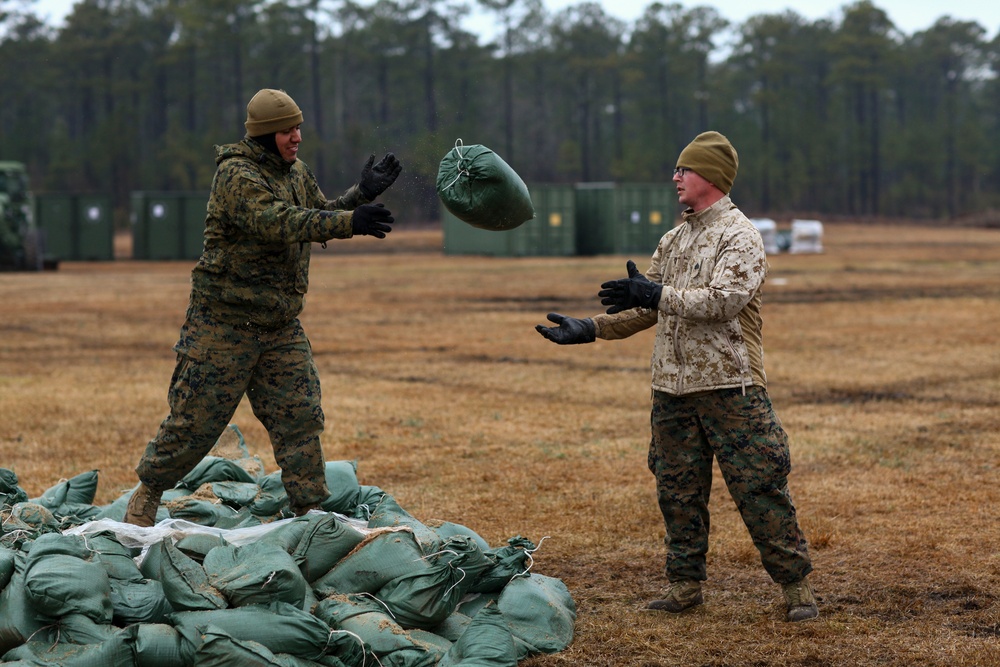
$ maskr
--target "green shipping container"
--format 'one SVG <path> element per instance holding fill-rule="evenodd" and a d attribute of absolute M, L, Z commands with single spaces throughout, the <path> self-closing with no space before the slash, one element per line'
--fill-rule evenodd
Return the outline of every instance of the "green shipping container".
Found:
<path fill-rule="evenodd" d="M 645 256 L 652 255 L 661 237 L 673 227 L 676 207 L 676 191 L 671 185 L 660 183 L 641 184 L 637 183 L 578 183 L 575 189 L 576 221 L 576 245 L 578 254 L 584 255 L 641 253 Z"/>
<path fill-rule="evenodd" d="M 202 252 L 204 227 L 209 192 L 132 192 L 131 197 L 131 219 L 133 227 L 133 258 L 145 260 L 196 260 Z"/>
<path fill-rule="evenodd" d="M 35 222 L 44 234 L 44 252 L 46 257 L 58 261 L 69 261 L 75 259 L 75 243 L 74 238 L 75 216 L 73 196 L 67 193 L 35 194 Z"/>
<path fill-rule="evenodd" d="M 569 185 L 543 184 L 528 187 L 536 217 L 515 228 L 504 231 L 489 231 L 473 227 L 463 222 L 442 207 L 443 247 L 446 255 L 466 255 L 471 254 L 507 257 L 530 256 L 571 256 L 576 254 L 576 232 L 575 203 L 573 187 Z"/>
<path fill-rule="evenodd" d="M 77 230 L 78 258 L 82 260 L 114 260 L 114 223 L 111 196 L 80 195 L 77 200 L 78 225 Z"/>
<path fill-rule="evenodd" d="M 59 261 L 102 261 L 114 259 L 114 228 L 111 196 L 90 194 L 47 193 L 35 195 L 35 220 L 45 236 L 45 254 L 47 258 Z"/>

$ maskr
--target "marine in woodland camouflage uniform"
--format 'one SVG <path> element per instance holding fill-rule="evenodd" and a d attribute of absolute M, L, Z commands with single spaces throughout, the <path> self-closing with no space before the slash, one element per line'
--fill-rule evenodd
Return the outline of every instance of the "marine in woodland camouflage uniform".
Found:
<path fill-rule="evenodd" d="M 268 432 L 293 514 L 301 514 L 319 505 L 329 494 L 325 481 L 325 462 L 319 438 L 324 426 L 320 384 L 310 345 L 298 319 L 307 289 L 311 244 L 367 233 L 384 239 L 394 218 L 380 205 L 367 204 L 395 181 L 401 167 L 391 153 L 375 166 L 373 156 L 364 167 L 361 181 L 335 200 L 326 199 L 310 169 L 296 157 L 303 114 L 284 91 L 263 89 L 248 103 L 247 136 L 238 143 L 216 147 L 217 169 L 207 207 L 203 252 L 192 273 L 192 287 L 187 313 L 176 345 L 177 361 L 168 392 L 170 411 L 135 469 L 141 483 L 132 496 L 125 520 L 141 525 L 153 524 L 161 494 L 189 473 L 213 447 L 231 419 L 244 394 Z"/>
<path fill-rule="evenodd" d="M 701 603 L 710 521 L 708 508 L 714 457 L 770 577 L 784 588 L 789 620 L 813 619 L 818 612 L 807 576 L 813 568 L 787 485 L 790 463 L 788 439 L 768 397 L 763 363 L 761 289 L 768 267 L 760 233 L 728 196 L 738 165 L 737 153 L 725 137 L 715 131 L 700 134 L 679 156 L 674 178 L 681 203 L 687 205 L 682 223 L 663 236 L 644 275 L 628 261 L 628 278 L 605 282 L 599 295 L 609 311 L 584 320 L 549 314 L 556 327 L 536 326 L 541 334 L 557 343 L 567 344 L 624 338 L 655 326 L 656 334 L 651 362 L 653 398 L 648 466 L 656 478 L 658 500 L 666 528 L 666 573 L 671 585 L 664 599 L 650 603 L 650 609 L 678 612 Z"/>

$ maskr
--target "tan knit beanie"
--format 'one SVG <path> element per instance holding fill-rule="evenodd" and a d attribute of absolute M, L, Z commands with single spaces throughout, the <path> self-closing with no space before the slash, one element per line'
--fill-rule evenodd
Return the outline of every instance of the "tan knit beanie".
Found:
<path fill-rule="evenodd" d="M 282 90 L 268 89 L 262 89 L 256 93 L 247 105 L 247 118 L 245 124 L 248 136 L 255 137 L 289 129 L 304 122 L 301 110 L 290 96 Z"/>
<path fill-rule="evenodd" d="M 725 194 L 729 193 L 737 174 L 739 162 L 737 151 L 725 136 L 715 131 L 709 131 L 700 134 L 686 147 L 681 152 L 676 163 L 677 167 L 689 168 L 716 186 Z"/>

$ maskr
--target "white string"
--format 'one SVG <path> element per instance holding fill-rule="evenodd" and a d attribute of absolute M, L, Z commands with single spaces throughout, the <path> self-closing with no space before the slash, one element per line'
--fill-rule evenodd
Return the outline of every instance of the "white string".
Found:
<path fill-rule="evenodd" d="M 374 594 L 366 592 L 358 593 L 359 596 L 368 597 L 375 601 L 384 607 L 389 616 L 395 621 L 396 617 L 388 606 L 384 602 L 377 598 Z"/>
<path fill-rule="evenodd" d="M 2 542 L 13 544 L 23 537 L 30 537 L 35 534 L 35 532 L 27 529 L 16 529 L 12 531 L 7 531 L 2 533 Z M 4 524 L 5 527 L 8 524 Z"/>
<path fill-rule="evenodd" d="M 56 632 L 54 641 L 47 651 L 52 652 L 60 642 L 62 626 L 58 621 L 55 625 Z"/>
<path fill-rule="evenodd" d="M 446 553 L 450 554 L 457 558 L 460 557 L 460 554 L 453 550 L 447 549 L 443 549 L 439 551 L 429 554 L 428 554 L 412 561 L 412 562 L 416 562 L 418 560 L 426 560 L 433 557 L 442 555 Z"/>
<path fill-rule="evenodd" d="M 514 575 L 512 579 L 516 578 L 521 577 L 529 576 L 531 568 L 533 567 L 534 561 L 530 551 L 525 550 L 527 557 L 528 561 L 528 565 L 526 569 L 522 572 Z"/>
<path fill-rule="evenodd" d="M 533 567 L 534 561 L 532 555 L 535 551 L 539 550 L 544 540 L 549 538 L 549 536 L 543 536 L 534 549 L 525 549 L 529 563 L 527 568 L 521 573 L 514 575 L 514 578 L 525 576 L 529 576 L 531 568 Z"/>
<path fill-rule="evenodd" d="M 444 595 L 447 597 L 455 587 L 457 587 L 464 579 L 467 575 L 466 571 L 463 568 L 455 566 L 453 561 L 450 561 L 446 564 L 452 569 L 457 570 L 462 574 L 461 578 L 448 588 Z M 460 558 L 462 556 L 457 552 L 450 549 L 443 549 L 434 553 L 428 554 L 417 560 L 424 560 L 445 554 L 450 554 L 456 558 Z"/>
<path fill-rule="evenodd" d="M 442 189 L 445 190 L 449 189 L 464 175 L 470 175 L 470 172 L 466 169 L 462 167 L 462 162 L 464 159 L 461 149 L 465 147 L 461 138 L 458 138 L 453 149 L 459 159 L 457 166 L 458 172 L 454 180 Z"/>
<path fill-rule="evenodd" d="M 464 569 L 457 567 L 455 567 L 463 576 L 450 587 L 448 589 L 445 593 L 446 598 L 451 592 L 453 590 L 463 581 L 466 576 L 466 573 Z M 448 565 L 452 566 L 451 564 Z"/>
<path fill-rule="evenodd" d="M 366 514 L 366 518 L 370 520 L 373 514 L 373 506 L 367 503 L 362 503 L 357 506 L 356 512 L 362 510 Z M 383 494 L 375 504 L 376 510 L 378 505 L 384 498 L 386 494 Z"/>
<path fill-rule="evenodd" d="M 530 550 L 526 549 L 529 553 L 533 553 L 533 552 L 538 550 L 542 547 L 541 546 L 545 539 L 549 539 L 551 537 L 549 536 L 543 536 L 538 543 L 535 548 Z"/>
<path fill-rule="evenodd" d="M 43 626 L 38 629 L 30 635 L 28 637 L 25 641 L 25 643 L 32 641 L 36 634 L 43 631 L 47 631 L 53 628 L 55 628 L 58 634 L 60 628 L 58 621 L 49 625 Z M 49 650 L 55 646 L 58 642 L 58 638 L 57 640 Z"/>
<path fill-rule="evenodd" d="M 361 637 L 355 633 L 344 629 L 331 629 L 324 652 L 320 656 L 324 655 L 329 646 L 331 638 L 335 634 L 345 634 L 355 639 L 361 647 L 362 653 L 362 667 L 365 667 L 367 660 L 367 652 L 365 649 L 366 645 Z M 381 667 L 382 664 L 377 655 L 372 652 L 372 656 Z"/>

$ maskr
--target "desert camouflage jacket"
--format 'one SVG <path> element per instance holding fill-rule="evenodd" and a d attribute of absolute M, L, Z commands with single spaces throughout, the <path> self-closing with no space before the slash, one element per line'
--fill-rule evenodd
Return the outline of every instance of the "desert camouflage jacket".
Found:
<path fill-rule="evenodd" d="M 656 324 L 656 335 L 652 357 L 652 387 L 676 396 L 718 389 L 755 385 L 766 386 L 763 364 L 761 301 L 760 291 L 768 266 L 760 234 L 746 216 L 726 197 L 699 213 L 684 212 L 683 222 L 662 237 L 645 275 L 648 279 L 664 285 L 658 309 L 633 309 L 612 315 L 602 314 L 594 317 L 597 336 L 603 339 L 624 338 Z"/>
<path fill-rule="evenodd" d="M 249 137 L 240 142 L 216 147 L 217 168 L 208 202 L 203 252 L 192 274 L 191 308 L 207 312 L 224 321 L 266 328 L 275 328 L 287 324 L 300 314 L 307 289 L 311 243 L 352 237 L 351 210 L 367 201 L 356 185 L 336 200 L 327 200 L 310 169 L 300 160 L 288 163 Z"/>

